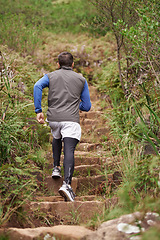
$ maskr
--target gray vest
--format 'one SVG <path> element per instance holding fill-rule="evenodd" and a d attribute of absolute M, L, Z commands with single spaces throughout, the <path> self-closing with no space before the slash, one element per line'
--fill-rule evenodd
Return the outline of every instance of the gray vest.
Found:
<path fill-rule="evenodd" d="M 85 81 L 85 78 L 83 77 L 79 74 L 73 71 L 72 68 L 67 67 L 63 67 L 60 69 L 55 71 L 48 74 L 47 74 L 49 78 L 49 86 L 48 101 L 47 120 L 50 121 L 54 121 L 58 122 L 65 121 L 80 122 L 79 117 L 79 106 L 81 93 L 83 89 Z"/>

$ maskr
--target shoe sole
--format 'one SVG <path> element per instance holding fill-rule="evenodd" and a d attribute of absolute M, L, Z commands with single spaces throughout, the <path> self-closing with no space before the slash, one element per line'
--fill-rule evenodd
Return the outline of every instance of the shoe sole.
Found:
<path fill-rule="evenodd" d="M 60 195 L 64 198 L 66 202 L 69 201 L 73 202 L 75 201 L 68 196 L 69 195 L 65 192 L 66 191 L 61 189 L 58 191 Z"/>
<path fill-rule="evenodd" d="M 61 178 L 61 174 L 58 172 L 54 172 L 56 173 L 52 173 L 52 178 Z"/>
<path fill-rule="evenodd" d="M 52 178 L 61 178 L 61 175 L 57 175 L 59 174 L 55 175 L 52 175 Z"/>

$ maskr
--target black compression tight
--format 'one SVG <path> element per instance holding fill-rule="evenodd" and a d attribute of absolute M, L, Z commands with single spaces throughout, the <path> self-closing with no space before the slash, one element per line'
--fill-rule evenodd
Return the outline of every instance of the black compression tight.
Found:
<path fill-rule="evenodd" d="M 77 145 L 79 141 L 77 139 L 68 137 L 66 137 L 63 139 L 64 143 L 64 159 L 63 163 L 64 169 L 64 180 L 67 184 L 71 184 L 71 182 L 74 170 L 74 153 L 76 146 Z M 53 139 L 52 145 L 53 153 L 54 162 L 54 166 L 60 166 L 60 159 L 62 147 L 62 143 L 61 139 Z"/>
<path fill-rule="evenodd" d="M 64 168 L 64 179 L 67 184 L 71 184 L 71 182 L 74 170 L 74 153 L 76 146 L 77 145 L 79 141 L 77 139 L 73 138 L 65 137 L 64 140 L 64 160 L 63 164 Z"/>
<path fill-rule="evenodd" d="M 52 146 L 53 156 L 54 162 L 54 166 L 60 166 L 60 160 L 62 148 L 62 140 L 60 139 L 53 139 Z"/>

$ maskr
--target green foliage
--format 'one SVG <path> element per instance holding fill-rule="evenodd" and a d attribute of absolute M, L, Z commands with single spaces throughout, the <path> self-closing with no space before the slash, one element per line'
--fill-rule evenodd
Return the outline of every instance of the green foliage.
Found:
<path fill-rule="evenodd" d="M 104 31 L 108 31 L 108 29 L 111 31 L 113 31 L 117 39 L 119 39 L 118 42 L 121 38 L 120 33 L 115 27 L 115 25 L 118 21 L 123 19 L 126 22 L 130 25 L 133 25 L 137 18 L 137 14 L 135 10 L 136 3 L 135 5 L 134 1 L 130 1 L 126 0 L 125 3 L 123 1 L 119 0 L 113 2 L 112 0 L 90 0 L 90 1 L 95 7 L 97 11 L 96 12 L 96 16 L 95 16 L 93 24 L 91 22 L 91 26 L 99 27 L 101 29 L 101 33 L 104 34 Z"/>
<path fill-rule="evenodd" d="M 1 137 L 0 146 L 0 165 L 5 163 L 6 162 L 12 162 L 12 158 L 13 160 L 15 156 L 20 156 L 25 155 L 26 152 L 31 148 L 35 147 L 35 143 L 36 145 L 38 141 L 35 133 L 34 138 L 33 136 L 34 132 L 31 127 L 25 128 L 24 114 L 24 109 L 33 104 L 30 104 L 22 103 L 18 101 L 18 95 L 15 89 L 13 90 L 11 86 L 13 81 L 12 82 L 12 78 L 9 78 L 8 74 L 9 74 L 6 70 L 6 66 L 4 61 L 3 64 L 5 71 L 2 75 L 2 79 L 1 83 L 0 94 L 1 103 L 0 108 L 1 112 L 0 127 L 0 133 Z"/>
<path fill-rule="evenodd" d="M 37 169 L 38 170 L 35 165 L 31 165 L 28 161 L 28 164 L 25 159 L 20 157 L 15 157 L 13 163 L 2 165 L 0 168 L 0 175 L 1 183 L 0 187 L 1 197 L 0 201 L 1 201 L 0 222 L 0 224 L 4 224 L 5 222 L 9 220 L 9 219 L 13 213 L 18 212 L 18 210 L 26 201 L 36 189 L 37 188 L 37 184 L 35 180 L 35 176 L 33 176 L 33 171 L 34 173 Z"/>
<path fill-rule="evenodd" d="M 83 32 L 84 30 L 85 29 L 81 27 L 81 23 L 88 20 L 88 19 L 92 18 L 93 14 L 92 13 L 93 7 L 88 4 L 85 0 L 79 0 L 75 1 L 71 1 L 61 4 L 57 2 L 58 3 L 53 4 L 50 12 L 50 16 L 49 20 L 47 24 L 47 29 L 55 33 L 71 32 L 74 33 Z"/>
<path fill-rule="evenodd" d="M 157 197 L 159 192 L 159 174 L 160 168 L 159 145 L 159 140 L 156 133 L 159 131 L 159 118 L 154 106 L 143 104 L 143 101 L 136 104 L 132 99 L 123 102 L 118 106 L 114 105 L 113 111 L 110 111 L 110 116 L 111 134 L 114 139 L 113 143 L 110 142 L 110 150 L 113 156 L 116 156 L 120 164 L 115 168 L 122 173 L 122 183 L 118 188 L 116 193 L 120 200 L 120 207 L 115 208 L 111 213 L 107 213 L 107 217 L 111 215 L 116 217 L 120 214 L 132 212 L 138 210 L 136 209 L 157 211 L 158 207 L 158 201 Z M 152 151 L 150 150 L 152 146 Z M 152 199 L 152 204 L 150 201 Z"/>
<path fill-rule="evenodd" d="M 146 122 L 145 115 L 143 115 L 143 112 L 138 108 L 138 104 L 134 106 L 136 111 L 136 112 L 140 118 L 140 122 L 138 124 L 139 129 L 143 134 L 136 136 L 143 140 L 149 142 L 153 148 L 156 154 L 159 155 L 158 151 L 160 147 L 160 141 L 157 136 L 156 134 L 158 133 L 159 129 L 159 118 L 156 113 L 156 112 L 153 111 L 150 106 L 146 105 L 150 112 L 149 118 L 149 122 Z"/>
<path fill-rule="evenodd" d="M 142 240 L 151 240 L 149 239 L 159 240 L 160 238 L 160 232 L 158 228 L 159 227 L 152 227 L 142 235 Z"/>
<path fill-rule="evenodd" d="M 105 66 L 102 68 L 102 72 L 101 73 L 96 75 L 96 73 L 95 72 L 94 78 L 96 82 L 97 85 L 98 83 L 98 87 L 99 91 L 104 92 L 107 94 L 109 94 L 111 96 L 112 100 L 121 98 L 121 88 L 119 79 L 118 74 L 117 63 L 115 62 L 107 62 Z"/>
<path fill-rule="evenodd" d="M 43 170 L 46 162 L 45 154 L 46 154 L 44 150 L 40 149 L 35 152 L 31 153 L 27 155 L 27 159 L 32 159 L 32 160 L 39 168 Z"/>
<path fill-rule="evenodd" d="M 5 163 L 7 160 L 12 159 L 13 156 L 18 155 L 21 153 L 22 154 L 24 150 L 25 147 L 26 149 L 25 143 L 22 141 L 21 143 L 20 139 L 23 133 L 22 128 L 22 122 L 19 121 L 18 117 L 14 116 L 15 117 L 12 117 L 6 121 L 0 121 L 0 132 L 1 136 L 0 147 L 0 164 Z"/>
<path fill-rule="evenodd" d="M 17 82 L 21 81 L 20 76 L 14 76 L 10 73 L 15 70 L 13 65 L 18 69 L 21 74 L 26 71 L 28 78 L 28 83 L 27 81 L 28 88 L 32 83 L 32 90 L 33 88 L 34 77 L 31 81 L 31 74 L 35 76 L 37 75 L 32 73 L 33 67 L 28 68 L 27 72 L 27 64 L 22 61 L 18 55 L 16 55 L 17 59 L 8 59 L 7 54 L 1 54 L 1 64 L 2 68 L 0 86 L 0 109 L 1 113 L 0 124 L 0 135 L 1 139 L 0 144 L 0 177 L 1 181 L 0 188 L 0 224 L 3 224 L 8 221 L 13 214 L 17 217 L 21 215 L 22 205 L 31 197 L 32 193 L 36 191 L 37 187 L 36 174 L 41 172 L 38 166 L 43 167 L 42 159 L 39 159 L 39 162 L 34 159 L 29 158 L 29 153 L 35 151 L 39 147 L 38 130 L 37 124 L 34 118 L 31 117 L 34 111 L 32 102 L 28 102 L 29 96 L 23 92 L 19 91 Z M 25 90 L 27 94 L 26 88 Z"/>
<path fill-rule="evenodd" d="M 112 118 L 111 116 L 111 121 L 110 123 L 112 127 L 112 129 L 111 131 L 114 136 L 116 136 L 122 140 L 126 141 L 132 138 L 132 134 L 135 132 L 137 127 L 135 123 L 136 123 L 137 115 L 136 117 L 135 112 L 132 105 L 130 101 L 129 100 L 127 101 L 121 102 L 119 105 L 119 102 L 115 101 L 113 107 L 114 107 L 112 113 L 111 111 Z"/>
<path fill-rule="evenodd" d="M 143 157 L 141 156 L 137 159 L 136 160 L 132 159 L 132 161 L 128 159 L 123 156 L 122 168 L 123 174 L 123 181 L 118 194 L 120 195 L 121 199 L 124 203 L 125 207 L 128 203 L 129 204 L 133 205 L 138 204 L 139 200 L 148 194 L 155 197 L 159 190 L 158 179 L 159 175 L 158 177 L 160 167 L 159 162 L 159 157 L 147 156 Z"/>
<path fill-rule="evenodd" d="M 158 97 L 159 93 L 159 69 L 160 67 L 158 59 L 159 57 L 159 45 L 160 41 L 159 36 L 159 22 L 160 16 L 159 5 L 157 0 L 149 1 L 138 1 L 134 0 L 130 1 L 117 1 L 105 0 L 107 1 L 100 0 L 96 1 L 92 0 L 90 1 L 96 6 L 97 12 L 97 16 L 94 22 L 96 27 L 98 27 L 104 31 L 108 27 L 113 33 L 115 37 L 117 45 L 117 58 L 119 70 L 119 78 L 123 92 L 127 98 L 131 94 L 136 98 L 140 98 L 147 94 L 141 89 L 143 88 L 142 84 L 146 81 L 148 81 L 146 88 L 148 96 L 155 99 L 159 108 L 159 101 Z M 126 60 L 126 66 L 123 65 Z M 90 27 L 94 24 L 90 23 Z"/>
<path fill-rule="evenodd" d="M 160 165 L 159 163 L 160 159 L 159 157 L 148 156 L 146 157 L 145 157 L 139 161 L 137 161 L 137 167 L 136 172 L 134 176 L 136 180 L 136 183 L 135 188 L 140 191 L 143 189 L 144 190 L 147 192 L 148 191 L 154 191 L 155 194 L 158 193 L 158 177 Z M 140 173 L 142 174 L 139 174 Z"/>
<path fill-rule="evenodd" d="M 160 52 L 159 43 L 160 43 L 159 30 L 160 29 L 159 20 L 160 15 L 159 13 L 155 16 L 156 5 L 153 4 L 151 5 L 148 4 L 142 8 L 137 9 L 139 20 L 136 25 L 129 28 L 124 26 L 122 33 L 126 40 L 128 47 L 128 52 L 127 50 L 129 60 L 128 65 L 130 73 L 132 73 L 127 76 L 129 77 L 128 81 L 130 81 L 130 78 L 135 78 L 135 84 L 141 84 L 146 81 L 146 79 L 151 81 L 152 83 L 151 89 L 153 90 L 150 94 L 150 96 L 154 90 L 156 94 L 157 83 L 159 83 L 159 71 L 160 65 L 158 60 Z"/>

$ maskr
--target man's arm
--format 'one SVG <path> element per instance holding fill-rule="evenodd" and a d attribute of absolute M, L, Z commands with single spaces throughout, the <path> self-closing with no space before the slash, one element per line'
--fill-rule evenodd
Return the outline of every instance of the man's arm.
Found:
<path fill-rule="evenodd" d="M 35 83 L 34 88 L 34 99 L 35 111 L 37 114 L 37 120 L 38 122 L 43 124 L 44 122 L 44 116 L 42 112 L 41 104 L 42 98 L 42 92 L 43 88 L 48 87 L 49 87 L 49 79 L 47 75 L 47 74 L 45 75 Z"/>
<path fill-rule="evenodd" d="M 84 111 L 88 112 L 90 110 L 91 106 L 90 96 L 88 86 L 86 79 L 85 81 L 84 88 L 83 88 L 80 99 L 81 99 L 81 101 L 79 105 L 79 109 L 82 111 Z"/>

